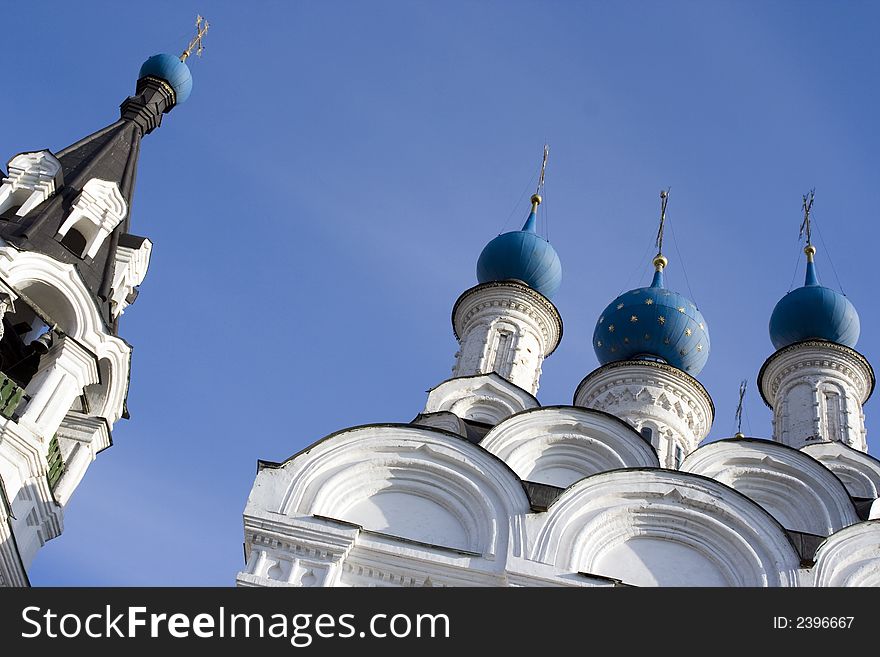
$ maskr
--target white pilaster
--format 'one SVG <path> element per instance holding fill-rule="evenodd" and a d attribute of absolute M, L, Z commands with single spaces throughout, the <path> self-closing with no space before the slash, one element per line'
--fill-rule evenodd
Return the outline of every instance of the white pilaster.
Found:
<path fill-rule="evenodd" d="M 661 467 L 678 468 L 681 462 L 708 434 L 714 418 L 714 405 L 705 388 L 694 378 L 682 371 L 663 363 L 644 360 L 629 360 L 609 363 L 593 371 L 579 384 L 574 397 L 574 405 L 607 412 L 624 420 L 641 433 L 657 450 Z"/>
<path fill-rule="evenodd" d="M 765 402 L 773 409 L 773 439 L 795 448 L 822 442 L 840 442 L 863 452 L 867 451 L 863 406 L 872 392 L 875 379 L 871 366 L 865 358 L 850 347 L 822 340 L 812 340 L 791 345 L 775 352 L 764 364 L 758 378 L 759 389 Z"/>
<path fill-rule="evenodd" d="M 561 340 L 562 322 L 558 311 L 548 299 L 523 283 L 512 281 L 482 283 L 464 292 L 455 303 L 452 316 L 454 333 L 461 344 L 453 371 L 454 378 L 495 372 L 505 379 L 532 394 L 537 393 L 543 360 L 553 352 Z"/>
<path fill-rule="evenodd" d="M 49 351 L 41 359 L 39 369 L 28 385 L 25 392 L 31 398 L 17 422 L 44 439 L 45 443 L 55 433 L 74 401 L 82 392 L 86 385 L 99 382 L 98 371 L 95 355 L 69 336 L 55 334 Z"/>

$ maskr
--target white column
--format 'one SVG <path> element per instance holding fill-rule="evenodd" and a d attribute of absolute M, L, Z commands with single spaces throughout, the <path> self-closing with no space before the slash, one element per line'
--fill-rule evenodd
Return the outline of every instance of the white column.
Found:
<path fill-rule="evenodd" d="M 548 299 L 526 285 L 515 281 L 485 283 L 469 289 L 460 296 L 453 309 L 453 328 L 460 345 L 453 371 L 454 378 L 495 372 L 512 383 L 532 394 L 537 393 L 543 359 L 550 355 L 560 342 L 562 333 L 562 321 L 557 310 Z"/>
<path fill-rule="evenodd" d="M 774 440 L 796 448 L 820 442 L 840 442 L 863 452 L 867 451 L 866 431 L 864 421 L 863 405 L 870 395 L 874 384 L 874 372 L 865 357 L 849 347 L 823 340 L 815 340 L 794 344 L 777 351 L 765 363 L 759 375 L 758 382 L 762 396 L 774 413 Z"/>
<path fill-rule="evenodd" d="M 607 412 L 627 422 L 643 435 L 657 449 L 661 467 L 677 468 L 680 463 L 708 434 L 714 418 L 714 405 L 707 391 L 696 379 L 682 371 L 663 363 L 643 360 L 629 360 L 609 363 L 593 371 L 578 386 L 574 398 L 575 405 Z"/>
<path fill-rule="evenodd" d="M 30 399 L 19 418 L 18 423 L 26 427 L 49 443 L 47 439 L 55 433 L 75 400 L 79 396 L 86 385 L 98 382 L 98 371 L 95 355 L 69 336 L 55 334 L 49 353 L 42 356 L 39 369 L 25 390 Z"/>

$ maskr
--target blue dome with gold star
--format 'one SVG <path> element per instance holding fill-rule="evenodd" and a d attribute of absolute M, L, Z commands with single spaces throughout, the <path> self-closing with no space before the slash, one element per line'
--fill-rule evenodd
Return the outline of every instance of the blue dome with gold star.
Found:
<path fill-rule="evenodd" d="M 793 290 L 784 296 L 776 305 L 771 316 L 769 329 L 772 343 L 777 350 L 800 341 L 812 339 L 823 339 L 853 348 L 857 343 L 860 333 L 860 319 L 855 307 L 843 294 L 819 284 L 813 260 L 816 248 L 810 245 L 805 249 L 808 259 L 804 286 Z"/>
<path fill-rule="evenodd" d="M 559 257 L 552 245 L 545 239 L 536 233 L 536 213 L 541 197 L 536 194 L 532 199 L 532 210 L 522 229 L 501 234 L 488 243 L 479 256 L 477 267 L 477 278 L 480 283 L 513 279 L 520 280 L 547 298 L 551 298 L 562 284 L 562 269 Z"/>
<path fill-rule="evenodd" d="M 707 325 L 701 313 L 692 301 L 680 294 L 665 288 L 663 275 L 666 259 L 659 255 L 655 260 L 656 271 L 651 286 L 631 290 L 622 294 L 609 304 L 598 320 L 593 336 L 593 346 L 598 359 L 602 365 L 610 362 L 635 359 L 661 360 L 695 377 L 703 369 L 709 356 L 710 342 Z"/>

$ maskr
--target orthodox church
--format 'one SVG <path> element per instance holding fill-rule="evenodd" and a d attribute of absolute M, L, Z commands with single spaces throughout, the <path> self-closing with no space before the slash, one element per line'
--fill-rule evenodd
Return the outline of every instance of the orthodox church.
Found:
<path fill-rule="evenodd" d="M 662 210 L 652 284 L 623 293 L 598 314 L 592 341 L 599 364 L 576 388 L 571 405 L 542 406 L 536 398 L 543 361 L 559 346 L 564 326 L 552 299 L 563 278 L 557 251 L 536 231 L 541 185 L 522 229 L 499 235 L 487 244 L 477 261 L 477 285 L 463 292 L 452 308 L 452 329 L 460 345 L 451 376 L 430 390 L 424 407 L 410 423 L 355 426 L 330 434 L 281 463 L 261 462 L 244 512 L 245 568 L 237 575 L 238 586 L 749 586 L 880 586 L 880 461 L 868 455 L 863 408 L 876 383 L 872 367 L 855 348 L 860 333 L 858 313 L 845 296 L 819 284 L 805 199 L 807 239 L 805 284 L 780 299 L 770 319 L 770 336 L 775 349 L 758 373 L 759 392 L 773 412 L 772 439 L 735 436 L 703 445 L 714 418 L 713 400 L 697 378 L 711 355 L 708 323 L 691 299 L 666 287 L 662 238 L 667 196 L 661 192 Z"/>
<path fill-rule="evenodd" d="M 150 57 L 141 67 L 134 95 L 122 101 L 118 120 L 56 152 L 41 150 L 14 155 L 0 176 L 0 370 L 0 586 L 27 586 L 27 571 L 39 548 L 62 533 L 65 507 L 97 455 L 112 445 L 112 426 L 127 415 L 126 403 L 130 374 L 131 346 L 120 336 L 120 317 L 135 299 L 148 268 L 152 246 L 150 239 L 132 233 L 130 212 L 142 138 L 160 126 L 163 116 L 189 97 L 193 80 L 185 61 L 208 27 L 200 22 L 199 35 L 181 57 L 165 54 Z"/>

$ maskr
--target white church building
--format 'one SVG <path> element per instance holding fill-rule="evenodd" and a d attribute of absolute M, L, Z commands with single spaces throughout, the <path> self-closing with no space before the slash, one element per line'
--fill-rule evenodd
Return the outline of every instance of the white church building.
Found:
<path fill-rule="evenodd" d="M 280 463 L 262 462 L 244 511 L 246 565 L 237 577 L 238 586 L 809 586 L 880 586 L 880 461 L 868 455 L 863 408 L 876 383 L 871 365 L 855 348 L 859 333 L 858 313 L 844 295 L 819 285 L 813 260 L 816 250 L 808 240 L 806 281 L 778 302 L 769 325 L 775 349 L 758 374 L 759 390 L 774 415 L 772 439 L 735 437 L 701 445 L 713 422 L 714 402 L 697 378 L 711 352 L 707 322 L 691 300 L 665 287 L 661 229 L 652 285 L 620 294 L 599 316 L 592 341 L 600 366 L 581 380 L 570 406 L 541 406 L 536 398 L 543 360 L 553 353 L 562 338 L 562 320 L 551 300 L 561 281 L 562 267 L 554 248 L 535 231 L 541 197 L 536 194 L 523 229 L 502 234 L 485 246 L 477 265 L 478 284 L 460 295 L 452 310 L 453 331 L 460 344 L 451 378 L 430 389 L 423 410 L 409 424 L 373 424 L 339 430 Z"/>

